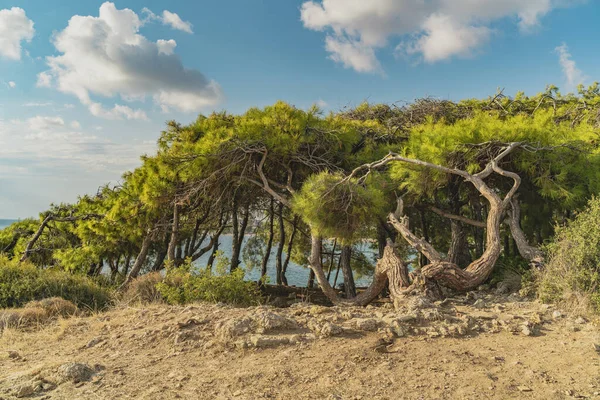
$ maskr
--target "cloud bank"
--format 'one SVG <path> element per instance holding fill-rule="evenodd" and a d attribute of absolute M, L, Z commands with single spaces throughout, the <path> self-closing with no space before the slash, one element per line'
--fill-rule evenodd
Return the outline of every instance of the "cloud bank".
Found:
<path fill-rule="evenodd" d="M 185 68 L 175 52 L 176 42 L 172 40 L 150 41 L 138 32 L 144 23 L 135 12 L 129 9 L 118 10 L 112 2 L 106 2 L 100 6 L 98 17 L 74 15 L 70 20 L 67 27 L 54 35 L 52 42 L 60 55 L 45 58 L 50 69 L 39 74 L 37 83 L 38 87 L 54 87 L 62 92 L 74 95 L 86 106 L 93 115 L 109 119 L 147 119 L 145 112 L 122 104 L 116 104 L 111 108 L 107 108 L 92 96 L 111 98 L 119 95 L 125 102 L 142 101 L 150 97 L 162 110 L 174 109 L 185 112 L 196 112 L 219 103 L 223 97 L 220 86 L 214 81 L 208 79 L 199 71 Z"/>
<path fill-rule="evenodd" d="M 375 52 L 389 45 L 392 39 L 396 39 L 396 55 L 416 57 L 424 62 L 432 63 L 455 57 L 470 57 L 489 41 L 494 32 L 493 23 L 506 18 L 514 21 L 522 32 L 530 31 L 539 25 L 541 18 L 555 8 L 574 3 L 579 0 L 428 0 L 323 0 L 304 2 L 301 7 L 301 20 L 307 29 L 325 32 L 325 47 L 331 59 L 358 72 L 375 73 L 381 72 L 381 66 Z"/>

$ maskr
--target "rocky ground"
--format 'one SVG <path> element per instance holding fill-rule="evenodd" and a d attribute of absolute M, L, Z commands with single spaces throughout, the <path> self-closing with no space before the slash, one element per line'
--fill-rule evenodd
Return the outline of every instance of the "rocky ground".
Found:
<path fill-rule="evenodd" d="M 600 398 L 600 332 L 597 322 L 522 298 L 515 294 L 503 295 L 480 290 L 435 304 L 422 297 L 410 297 L 397 311 L 389 304 L 359 308 L 326 307 L 297 302 L 288 308 L 258 307 L 242 309 L 219 305 L 200 304 L 184 307 L 157 305 L 122 308 L 91 316 L 62 319 L 48 326 L 25 330 L 5 329 L 0 339 L 0 399 L 28 398 L 47 399 L 391 399 L 551 399 Z"/>

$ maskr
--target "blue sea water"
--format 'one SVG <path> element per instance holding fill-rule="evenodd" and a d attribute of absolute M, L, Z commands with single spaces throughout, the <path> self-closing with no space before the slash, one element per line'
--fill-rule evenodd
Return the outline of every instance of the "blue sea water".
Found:
<path fill-rule="evenodd" d="M 309 267 L 299 265 L 290 261 L 286 274 L 289 285 L 301 287 L 306 287 L 309 279 Z M 273 248 L 269 260 L 267 267 L 267 274 L 270 283 L 276 283 L 276 248 Z M 231 257 L 232 235 L 222 235 L 219 240 L 220 244 L 219 248 L 227 258 Z M 260 268 L 255 268 L 251 270 L 246 270 L 245 279 L 255 281 L 260 280 Z M 357 286 L 368 286 L 371 281 L 371 277 L 362 277 L 354 280 Z M 210 255 L 208 252 L 194 263 L 200 268 L 205 266 Z M 330 277 L 330 282 L 333 286 L 336 272 L 334 267 Z M 343 273 L 340 271 L 337 281 L 337 286 L 343 281 Z M 365 247 L 360 250 L 369 256 L 371 255 L 371 251 Z M 244 245 L 248 239 L 245 237 Z M 283 257 L 285 260 L 285 252 Z M 242 268 L 244 266 L 242 260 Z M 317 284 L 315 279 L 315 285 Z"/>
<path fill-rule="evenodd" d="M 309 269 L 305 266 L 298 265 L 290 261 L 286 275 L 289 285 L 304 287 L 307 285 L 309 276 Z M 273 248 L 269 260 L 267 268 L 267 273 L 270 283 L 276 283 L 276 248 Z M 232 235 L 222 235 L 219 240 L 220 244 L 219 249 L 224 252 L 224 257 L 231 258 Z M 256 281 L 260 278 L 260 270 L 256 268 L 251 270 L 246 270 L 246 279 Z M 368 286 L 371 280 L 369 276 L 356 279 L 356 286 Z M 208 253 L 194 263 L 200 268 L 205 266 L 210 254 Z M 0 230 L 18 220 L 9 219 L 0 219 Z M 337 282 L 337 284 L 343 282 L 343 276 L 340 270 Z M 333 270 L 329 281 L 333 284 L 335 277 L 335 269 Z M 370 256 L 372 252 L 365 247 L 361 250 Z M 285 259 L 285 252 L 283 256 Z M 242 268 L 244 266 L 242 261 Z"/>
<path fill-rule="evenodd" d="M 9 219 L 0 219 L 0 229 L 2 229 L 12 224 L 12 223 L 17 222 L 17 220 Z"/>

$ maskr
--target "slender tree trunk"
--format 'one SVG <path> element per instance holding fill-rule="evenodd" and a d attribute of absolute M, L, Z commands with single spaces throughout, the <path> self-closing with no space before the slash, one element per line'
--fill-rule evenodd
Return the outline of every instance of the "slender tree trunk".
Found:
<path fill-rule="evenodd" d="M 327 276 L 327 280 L 329 281 L 333 267 L 335 259 L 335 254 L 337 243 L 337 237 L 334 241 L 332 248 L 332 250 L 330 260 Z"/>
<path fill-rule="evenodd" d="M 429 242 L 429 239 L 427 222 L 424 211 L 423 210 L 419 210 L 421 226 L 422 234 L 425 241 Z M 420 264 L 420 266 L 423 267 L 429 263 L 429 261 L 427 257 L 422 253 L 421 252 L 419 258 Z"/>
<path fill-rule="evenodd" d="M 173 217 L 171 235 L 167 253 L 168 261 L 173 265 L 175 264 L 176 256 L 176 250 L 178 242 L 179 220 L 179 207 L 176 203 L 173 207 Z"/>
<path fill-rule="evenodd" d="M 297 231 L 297 226 L 299 222 L 299 216 L 296 215 L 293 220 L 292 231 L 288 242 L 286 251 L 286 255 L 283 267 L 282 278 L 284 285 L 288 285 L 286 274 L 287 270 L 291 257 L 293 246 L 294 241 Z"/>
<path fill-rule="evenodd" d="M 151 232 L 147 232 L 145 236 L 142 243 L 140 251 L 137 257 L 131 270 L 122 286 L 123 287 L 130 283 L 131 281 L 137 277 L 147 258 L 148 253 L 150 246 L 152 242 L 152 236 Z"/>
<path fill-rule="evenodd" d="M 313 270 L 311 268 L 309 271 L 309 276 L 307 284 L 307 288 L 312 289 L 314 286 L 315 274 Z"/>
<path fill-rule="evenodd" d="M 212 251 L 207 262 L 207 271 L 212 271 L 213 266 L 219 246 L 219 241 L 217 240 L 213 243 Z"/>
<path fill-rule="evenodd" d="M 341 268 L 342 259 L 341 256 L 338 258 L 338 262 L 335 277 L 334 276 L 333 288 L 335 288 L 337 284 L 340 270 Z"/>
<path fill-rule="evenodd" d="M 232 272 L 239 267 L 240 263 L 240 256 L 246 229 L 248 224 L 249 218 L 249 205 L 247 205 L 244 210 L 241 224 L 238 227 L 238 221 L 237 210 L 234 211 L 233 226 L 232 254 L 230 270 Z"/>
<path fill-rule="evenodd" d="M 29 256 L 35 244 L 42 234 L 47 225 L 54 217 L 51 213 L 44 219 L 36 232 L 33 237 L 28 243 L 24 252 L 19 262 L 24 262 Z"/>
<path fill-rule="evenodd" d="M 341 268 L 343 273 L 344 279 L 344 286 L 346 298 L 350 299 L 356 296 L 356 289 L 351 266 L 351 260 L 352 246 L 348 245 L 344 245 L 341 250 L 341 256 L 340 254 L 341 264 Z"/>
<path fill-rule="evenodd" d="M 274 232 L 274 200 L 275 199 L 271 198 L 270 202 L 270 206 L 269 213 L 270 211 L 269 224 L 269 235 L 265 252 L 262 262 L 261 274 L 261 278 L 267 275 L 267 271 L 268 261 L 270 257 L 272 247 Z"/>
<path fill-rule="evenodd" d="M 283 280 L 282 276 L 283 274 L 283 262 L 282 258 L 283 254 L 283 250 L 285 243 L 285 236 L 286 238 L 284 219 L 283 213 L 284 209 L 284 205 L 280 201 L 278 208 L 279 232 L 280 237 L 277 249 L 276 258 L 276 273 L 277 285 L 283 285 Z"/>

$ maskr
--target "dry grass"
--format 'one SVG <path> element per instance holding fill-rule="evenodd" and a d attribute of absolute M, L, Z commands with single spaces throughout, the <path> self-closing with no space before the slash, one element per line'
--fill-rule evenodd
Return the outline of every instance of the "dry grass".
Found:
<path fill-rule="evenodd" d="M 27 303 L 23 308 L 7 309 L 0 310 L 0 330 L 11 328 L 25 328 L 43 325 L 60 317 L 69 317 L 77 314 L 78 308 L 71 302 L 58 297 L 55 297 Z"/>
<path fill-rule="evenodd" d="M 121 305 L 138 304 L 146 304 L 162 302 L 162 297 L 156 287 L 157 284 L 163 281 L 163 276 L 158 272 L 150 272 L 152 273 L 145 274 L 137 278 L 130 283 L 126 291 L 122 295 L 120 299 Z"/>

